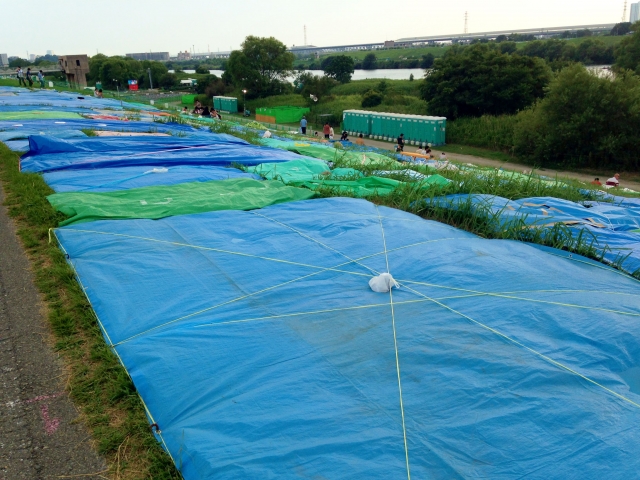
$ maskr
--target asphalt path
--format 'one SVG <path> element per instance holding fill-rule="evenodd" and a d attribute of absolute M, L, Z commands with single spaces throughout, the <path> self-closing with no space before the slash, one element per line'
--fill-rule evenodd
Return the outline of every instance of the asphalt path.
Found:
<path fill-rule="evenodd" d="M 52 338 L 44 314 L 44 306 L 34 284 L 29 262 L 16 235 L 14 226 L 2 204 L 4 196 L 0 183 L 0 480 L 33 480 L 59 478 L 88 479 L 105 478 L 106 462 L 92 449 L 89 433 L 79 417 L 78 412 L 64 390 L 67 378 L 62 361 L 52 348 Z"/>

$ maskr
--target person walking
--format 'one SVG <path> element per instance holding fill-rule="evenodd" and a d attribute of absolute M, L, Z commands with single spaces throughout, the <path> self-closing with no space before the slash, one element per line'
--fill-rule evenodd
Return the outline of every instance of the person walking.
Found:
<path fill-rule="evenodd" d="M 45 83 L 44 74 L 42 70 L 39 70 L 37 76 L 40 83 L 41 88 L 45 89 Z"/>
<path fill-rule="evenodd" d="M 305 116 L 303 116 L 300 122 L 301 133 L 304 135 L 306 135 L 307 125 L 307 121 Z"/>
<path fill-rule="evenodd" d="M 397 151 L 402 152 L 403 152 L 404 147 L 405 143 L 404 139 L 404 135 L 402 132 L 399 137 L 397 139 Z"/>
<path fill-rule="evenodd" d="M 29 87 L 32 87 L 33 85 L 32 73 L 30 67 L 28 67 L 26 74 L 26 78 L 29 83 Z"/>
<path fill-rule="evenodd" d="M 26 88 L 26 84 L 24 78 L 24 74 L 22 68 L 19 66 L 17 69 L 17 77 L 19 82 L 19 86 L 25 86 Z"/>

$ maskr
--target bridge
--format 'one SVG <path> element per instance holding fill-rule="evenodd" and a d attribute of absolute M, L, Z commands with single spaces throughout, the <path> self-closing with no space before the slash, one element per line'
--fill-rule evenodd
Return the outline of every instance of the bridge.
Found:
<path fill-rule="evenodd" d="M 612 30 L 615 24 L 599 24 L 595 25 L 583 25 L 525 29 L 518 29 L 499 31 L 462 34 L 450 34 L 403 38 L 393 41 L 319 47 L 313 46 L 293 46 L 287 50 L 297 55 L 322 54 L 363 50 L 373 50 L 388 47 L 408 47 L 455 41 L 464 42 L 479 39 L 494 39 L 499 36 L 515 34 L 526 35 L 532 35 L 538 38 L 543 38 L 560 35 L 565 32 L 574 33 L 581 30 L 589 30 L 594 33 L 604 33 Z M 228 58 L 231 51 L 207 52 L 193 54 L 191 58 L 195 59 L 218 58 Z"/>

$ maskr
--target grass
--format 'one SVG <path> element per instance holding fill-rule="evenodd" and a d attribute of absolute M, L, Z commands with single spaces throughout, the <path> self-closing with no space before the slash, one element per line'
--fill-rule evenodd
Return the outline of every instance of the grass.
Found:
<path fill-rule="evenodd" d="M 55 349 L 64 359 L 69 369 L 68 392 L 92 433 L 98 453 L 106 458 L 112 475 L 120 479 L 151 479 L 168 480 L 181 478 L 170 459 L 156 441 L 149 428 L 142 404 L 126 371 L 103 340 L 92 309 L 76 279 L 74 274 L 57 245 L 49 242 L 48 229 L 54 227 L 64 218 L 47 203 L 46 196 L 53 193 L 40 175 L 20 173 L 18 167 L 19 156 L 0 143 L 0 178 L 3 182 L 7 207 L 17 226 L 17 232 L 34 267 L 35 282 L 48 306 L 48 321 L 55 340 Z"/>
<path fill-rule="evenodd" d="M 461 118 L 447 122 L 447 141 L 448 143 L 479 147 L 501 152 L 509 153 L 513 151 L 515 126 L 517 121 L 516 115 L 510 115 L 494 116 L 486 115 L 481 117 L 475 117 Z"/>

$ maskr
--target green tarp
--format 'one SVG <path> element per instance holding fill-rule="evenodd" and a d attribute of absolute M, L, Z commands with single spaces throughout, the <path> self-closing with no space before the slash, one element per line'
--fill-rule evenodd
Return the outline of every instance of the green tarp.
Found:
<path fill-rule="evenodd" d="M 288 186 L 278 181 L 263 181 L 242 178 L 219 181 L 186 183 L 168 186 L 148 187 L 105 193 L 93 193 L 73 192 L 53 194 L 47 197 L 53 207 L 71 218 L 61 222 L 59 226 L 106 219 L 120 219 L 139 218 L 156 219 L 171 216 L 221 210 L 246 210 L 257 209 L 275 204 L 312 198 L 316 195 L 310 190 Z"/>
<path fill-rule="evenodd" d="M 384 155 L 373 152 L 364 152 L 352 150 L 337 149 L 329 144 L 309 143 L 305 142 L 285 141 L 277 139 L 265 138 L 260 142 L 267 146 L 286 150 L 306 156 L 332 162 L 340 161 L 354 166 L 359 165 L 374 165 L 387 166 L 394 169 L 393 165 L 398 165 L 397 161 Z"/>
<path fill-rule="evenodd" d="M 79 119 L 83 118 L 79 113 L 60 111 L 16 111 L 12 112 L 0 112 L 0 121 L 5 120 L 26 120 L 49 119 Z"/>
<path fill-rule="evenodd" d="M 324 162 L 320 160 L 300 159 L 302 160 L 294 160 L 286 162 L 272 163 L 264 163 L 256 166 L 249 170 L 249 171 L 260 175 L 268 179 L 275 179 L 280 180 L 287 184 L 295 181 L 300 182 L 300 181 L 313 180 L 322 176 L 330 174 L 328 165 Z"/>
<path fill-rule="evenodd" d="M 321 179 L 301 182 L 292 182 L 293 185 L 300 186 L 315 190 L 321 187 L 331 189 L 338 193 L 345 193 L 353 195 L 357 197 L 365 197 L 373 195 L 388 195 L 400 186 L 408 184 L 407 183 L 392 179 L 373 176 L 356 179 L 358 180 L 335 180 L 329 179 L 325 180 Z M 440 187 L 447 185 L 450 181 L 438 175 L 434 175 L 419 181 L 411 184 L 419 188 L 427 189 L 435 186 Z"/>

